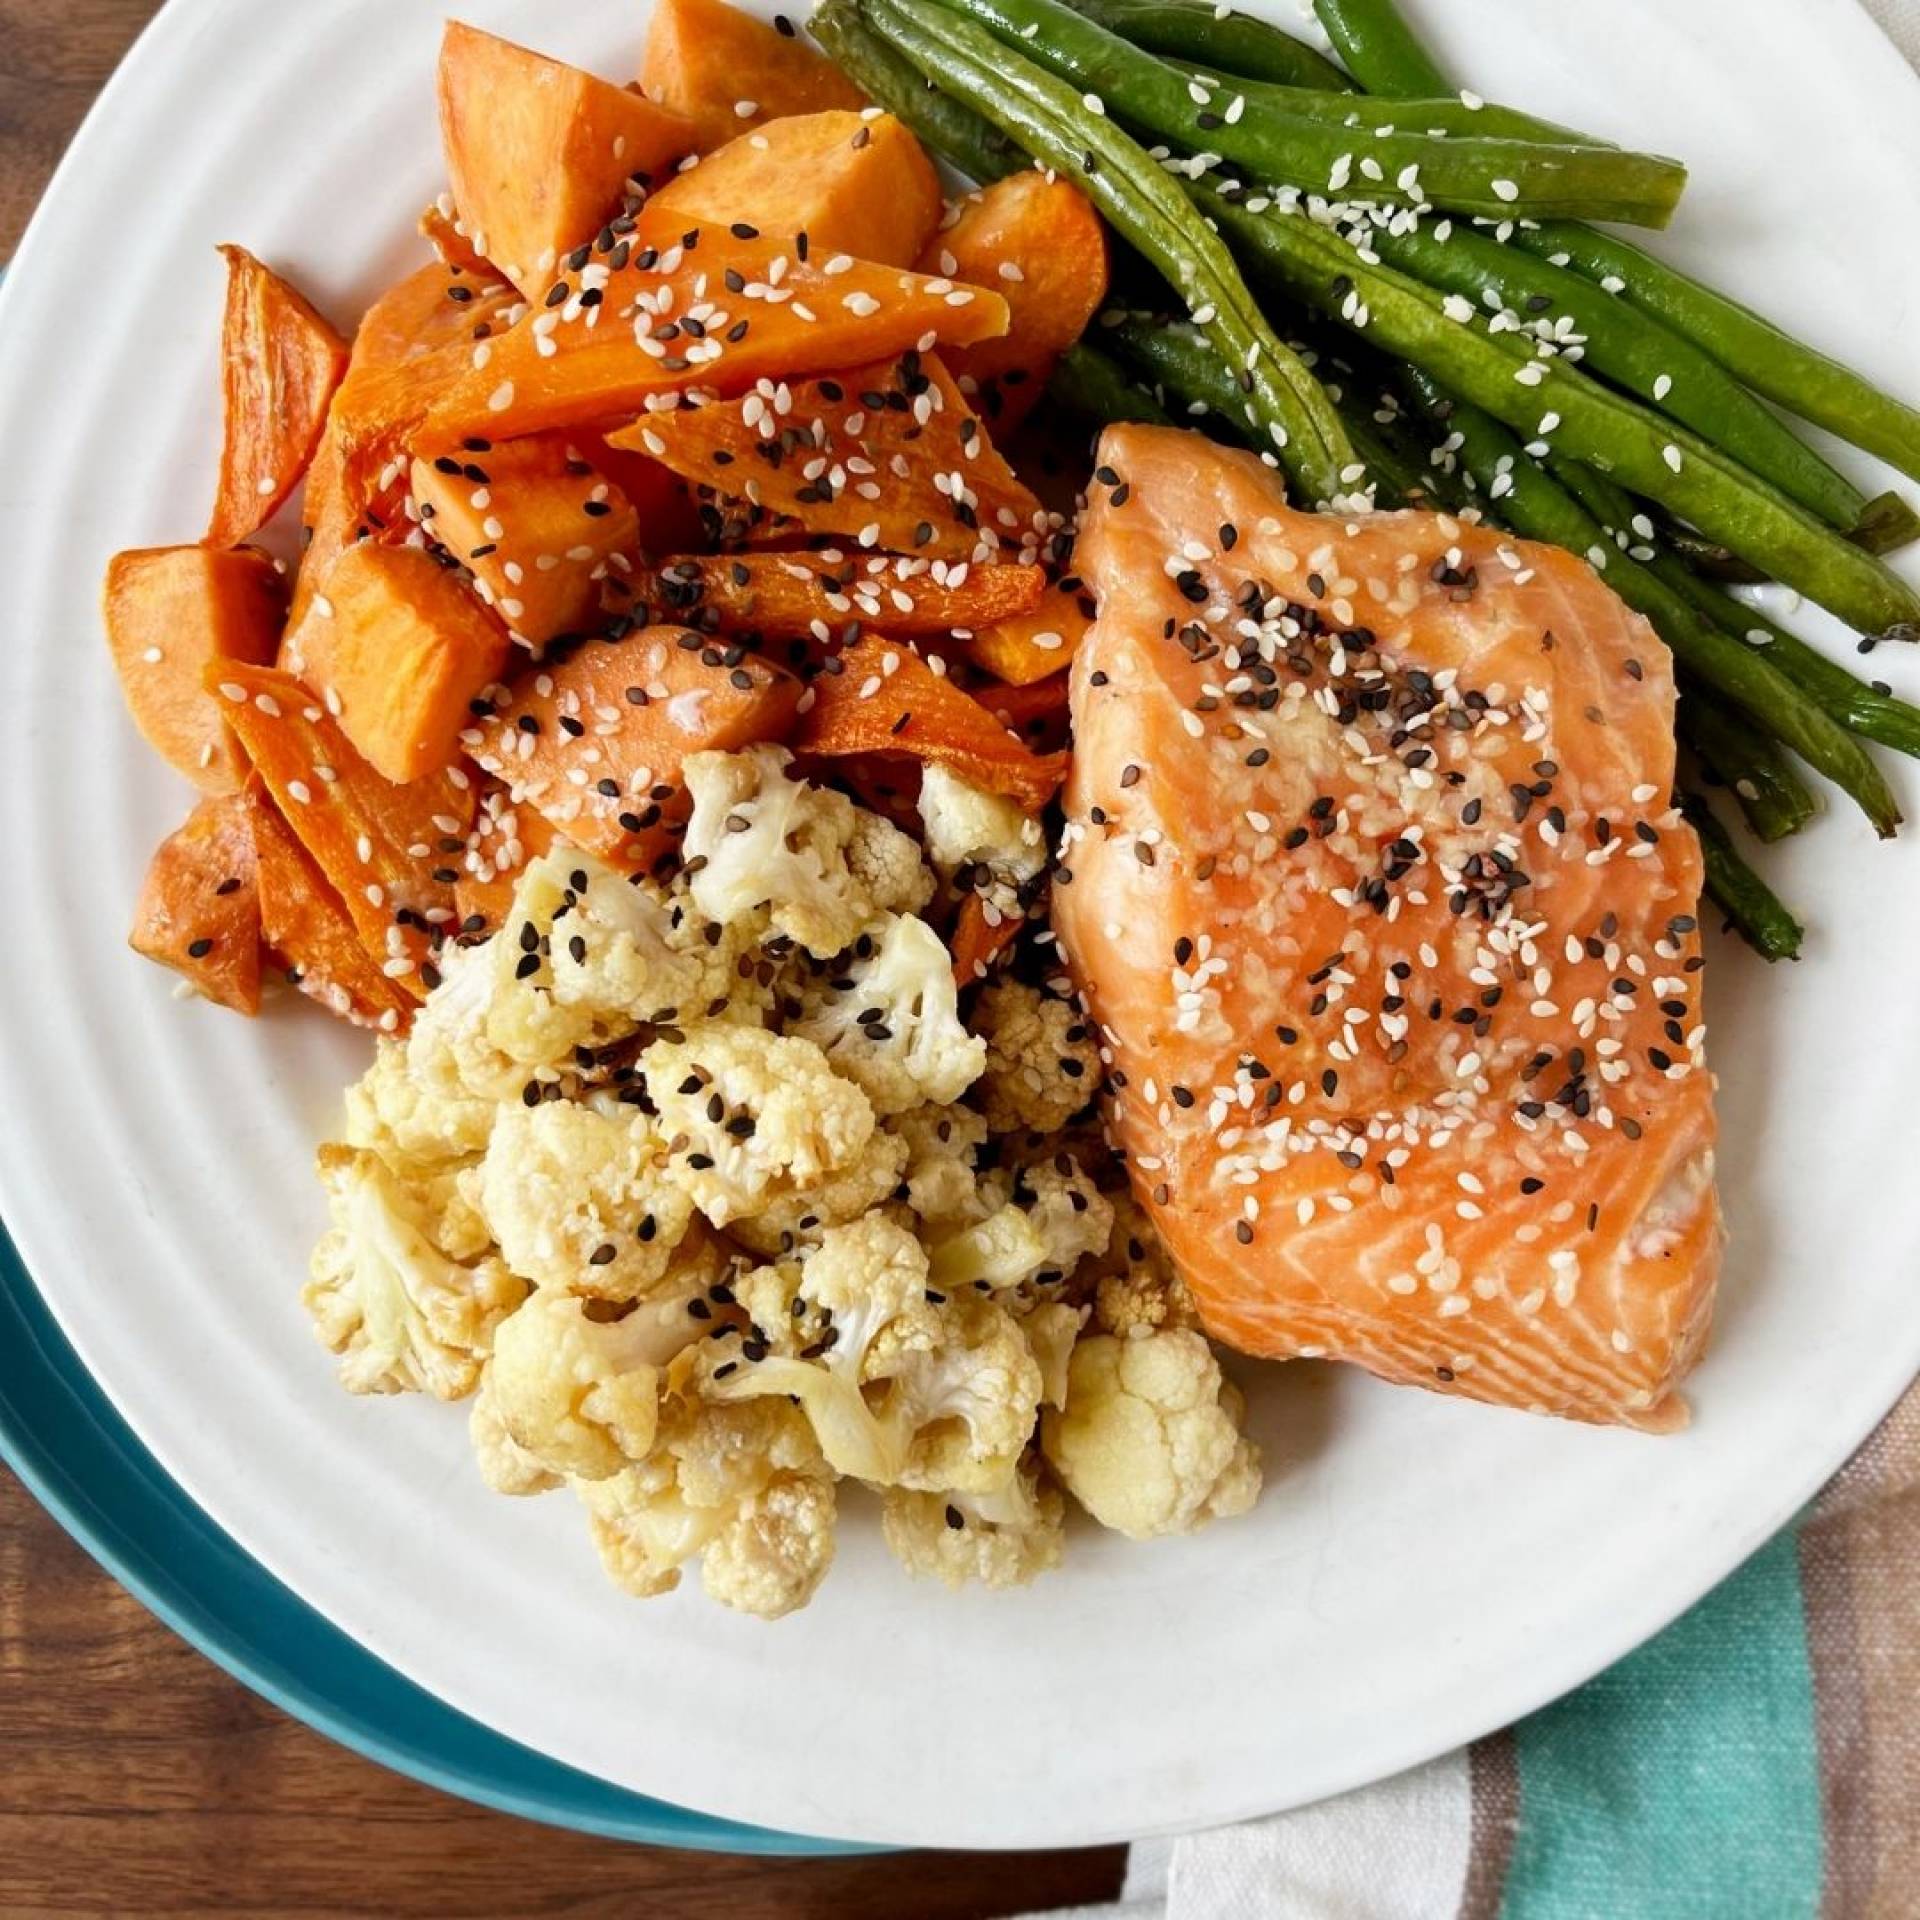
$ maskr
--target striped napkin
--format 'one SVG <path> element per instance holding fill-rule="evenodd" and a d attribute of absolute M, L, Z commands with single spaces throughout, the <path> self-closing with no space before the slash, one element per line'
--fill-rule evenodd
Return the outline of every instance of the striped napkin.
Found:
<path fill-rule="evenodd" d="M 1586 1686 L 1516 1726 L 1407 1774 L 1331 1801 L 1253 1823 L 1133 1846 L 1121 1905 L 1082 1911 L 1085 1920 L 1794 1920 L 1911 1920 L 1920 1914 L 1920 1385 L 1804 1515 L 1667 1631 Z M 1920 67 L 1920 0 L 1861 0 L 1900 48 Z"/>

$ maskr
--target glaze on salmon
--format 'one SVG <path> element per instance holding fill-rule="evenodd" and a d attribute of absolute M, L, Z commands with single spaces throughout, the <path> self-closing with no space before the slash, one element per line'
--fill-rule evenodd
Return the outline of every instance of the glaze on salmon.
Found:
<path fill-rule="evenodd" d="M 1347 1359 L 1387 1379 L 1528 1409 L 1659 1430 L 1685 1421 L 1676 1388 L 1705 1341 L 1722 1237 L 1713 1173 L 1713 1086 L 1702 1057 L 1699 846 L 1672 803 L 1674 686 L 1665 647 L 1581 559 L 1437 514 L 1405 512 L 1348 520 L 1294 512 L 1261 462 L 1179 430 L 1124 426 L 1107 431 L 1076 557 L 1100 611 L 1072 666 L 1075 755 L 1053 921 L 1110 1051 L 1117 1141 L 1213 1335 L 1252 1354 Z"/>

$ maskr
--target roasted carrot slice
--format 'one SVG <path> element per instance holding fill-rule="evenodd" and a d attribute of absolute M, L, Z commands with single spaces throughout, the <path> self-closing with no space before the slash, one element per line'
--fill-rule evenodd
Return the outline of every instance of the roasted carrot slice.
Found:
<path fill-rule="evenodd" d="M 399 1030 L 410 1021 L 415 1000 L 373 962 L 342 899 L 257 781 L 244 792 L 252 843 L 261 937 L 287 969 L 287 979 L 339 1017 L 387 1031 Z"/>
<path fill-rule="evenodd" d="M 854 753 L 908 753 L 921 760 L 939 762 L 974 786 L 1010 797 L 1035 813 L 1047 804 L 1065 777 L 1068 756 L 1061 752 L 1039 757 L 1028 751 L 981 703 L 909 648 L 870 635 L 845 648 L 809 686 L 810 699 L 794 732 L 796 750 L 825 758 Z"/>
<path fill-rule="evenodd" d="M 257 1013 L 260 1000 L 261 923 L 248 802 L 238 791 L 201 800 L 182 826 L 160 843 L 149 864 L 128 942 L 135 951 L 180 973 L 203 997 L 249 1016 Z"/>
<path fill-rule="evenodd" d="M 1008 333 L 995 340 L 952 351 L 950 369 L 995 432 L 1006 433 L 1033 409 L 1063 352 L 1078 340 L 1106 296 L 1109 265 L 1105 227 L 1085 196 L 1065 179 L 1030 170 L 1014 174 L 965 196 L 952 223 L 932 238 L 918 262 L 920 270 L 993 287 L 1006 297 L 1011 317 Z"/>
<path fill-rule="evenodd" d="M 301 294 L 240 246 L 220 247 L 228 275 L 221 344 L 224 433 L 217 495 L 205 539 L 210 547 L 227 548 L 247 539 L 272 517 L 298 484 L 318 444 L 332 397 L 348 365 L 348 344 Z"/>
<path fill-rule="evenodd" d="M 284 669 L 216 664 L 208 668 L 208 680 L 278 809 L 337 894 L 367 954 L 402 994 L 418 1000 L 426 990 L 422 975 L 454 915 L 453 884 L 472 815 L 471 778 L 457 769 L 403 785 L 387 780 L 362 756 L 316 694 Z"/>
<path fill-rule="evenodd" d="M 869 262 L 800 256 L 792 238 L 744 238 L 726 228 L 704 227 L 658 249 L 616 241 L 612 252 L 562 276 L 569 292 L 554 304 L 529 311 L 503 337 L 480 343 L 469 370 L 434 402 L 424 421 L 434 451 L 448 450 L 465 434 L 504 439 L 550 428 L 582 428 L 640 410 L 659 396 L 696 387 L 724 394 L 741 393 L 761 378 L 794 379 L 896 355 L 924 337 L 967 344 L 1000 333 L 1006 325 L 1006 303 L 991 290 L 954 287 Z"/>
<path fill-rule="evenodd" d="M 418 231 L 429 241 L 445 266 L 485 279 L 499 279 L 501 275 L 477 248 L 449 193 L 444 193 L 422 211 L 417 224 Z"/>
<path fill-rule="evenodd" d="M 615 642 L 588 642 L 568 660 L 525 673 L 495 715 L 470 730 L 462 739 L 481 768 L 507 782 L 513 798 L 540 810 L 561 837 L 629 871 L 644 870 L 670 851 L 685 821 L 688 801 L 678 775 L 687 756 L 706 749 L 728 750 L 785 736 L 800 698 L 800 684 L 784 671 L 737 648 L 724 649 L 682 628 L 647 628 Z"/>
<path fill-rule="evenodd" d="M 707 631 L 729 632 L 774 641 L 808 639 L 823 645 L 872 625 L 902 638 L 944 635 L 956 630 L 990 629 L 1031 609 L 1044 591 L 1044 574 L 1038 566 L 1002 564 L 952 565 L 887 554 L 806 553 L 676 557 L 635 578 L 633 591 L 667 618 Z"/>
<path fill-rule="evenodd" d="M 591 429 L 580 437 L 593 439 L 592 464 L 627 497 L 635 512 L 641 550 L 650 555 L 672 554 L 704 543 L 708 535 L 688 485 L 678 474 L 646 455 L 615 447 Z M 626 423 L 614 422 L 609 431 Z"/>
<path fill-rule="evenodd" d="M 865 98 L 841 70 L 794 35 L 790 22 L 775 27 L 720 0 L 661 0 L 654 6 L 641 69 L 641 84 L 649 97 L 695 123 L 698 151 L 706 152 L 748 129 L 785 116 L 863 107 Z"/>
<path fill-rule="evenodd" d="M 490 779 L 478 802 L 455 893 L 459 929 L 465 936 L 498 926 L 505 917 L 524 866 L 548 852 L 559 837 L 544 815 L 528 804 L 515 802 L 505 783 Z"/>
<path fill-rule="evenodd" d="M 1051 583 L 1033 605 L 995 623 L 981 626 L 959 644 L 967 659 L 996 678 L 1017 687 L 1048 678 L 1069 664 L 1095 613 L 1092 598 L 1075 576 Z"/>
<path fill-rule="evenodd" d="M 1005 543 L 1016 551 L 1033 537 L 1039 505 L 996 450 L 937 356 L 910 350 L 896 360 L 859 366 L 811 381 L 765 381 L 741 399 L 647 415 L 612 438 L 614 445 L 642 448 L 714 494 L 746 499 L 776 535 L 792 525 L 812 534 L 850 538 L 863 547 L 955 560 L 990 558 Z"/>
<path fill-rule="evenodd" d="M 346 736 L 379 774 L 391 782 L 411 782 L 446 768 L 459 756 L 458 736 L 470 720 L 470 703 L 502 676 L 511 649 L 507 631 L 469 587 L 422 548 L 362 543 L 347 549 L 329 570 L 300 628 L 289 637 L 284 664 L 320 693 Z"/>
<path fill-rule="evenodd" d="M 490 260 L 532 300 L 544 295 L 560 256 L 594 235 L 622 207 L 623 189 L 636 173 L 644 181 L 696 146 L 693 123 L 640 94 L 455 20 L 446 23 L 437 78 L 443 146 L 455 204 L 474 250 Z"/>
<path fill-rule="evenodd" d="M 231 791 L 244 779 L 244 766 L 217 704 L 205 691 L 202 673 L 209 662 L 263 663 L 272 659 L 279 644 L 286 598 L 285 582 L 269 556 L 251 547 L 227 550 L 184 546 L 124 551 L 109 561 L 103 592 L 103 613 L 109 643 L 129 709 L 144 738 L 173 766 L 206 792 Z"/>
<path fill-rule="evenodd" d="M 981 896 L 971 892 L 963 898 L 950 941 L 955 981 L 963 989 L 987 977 L 1003 955 L 1011 949 L 1024 922 L 1019 914 L 1003 914 L 990 923 Z"/>
<path fill-rule="evenodd" d="M 540 435 L 493 445 L 483 453 L 465 452 L 412 461 L 411 484 L 426 532 L 472 573 L 477 587 L 517 639 L 536 649 L 563 633 L 583 631 L 591 622 L 610 563 L 629 566 L 639 548 L 639 520 L 632 505 L 567 435 Z M 591 439 L 584 441 L 587 456 L 600 450 Z"/>
<path fill-rule="evenodd" d="M 761 131 L 735 137 L 652 194 L 639 214 L 639 234 L 662 245 L 690 226 L 726 227 L 743 220 L 769 237 L 792 241 L 807 235 L 808 251 L 823 260 L 842 253 L 883 265 L 911 267 L 929 242 L 942 216 L 939 176 L 912 131 L 891 115 L 833 111 L 773 120 Z"/>
<path fill-rule="evenodd" d="M 1019 686 L 988 683 L 971 688 L 972 694 L 994 718 L 1014 734 L 1036 755 L 1050 755 L 1069 745 L 1071 731 L 1069 703 L 1070 674 L 1063 670 L 1047 679 Z"/>

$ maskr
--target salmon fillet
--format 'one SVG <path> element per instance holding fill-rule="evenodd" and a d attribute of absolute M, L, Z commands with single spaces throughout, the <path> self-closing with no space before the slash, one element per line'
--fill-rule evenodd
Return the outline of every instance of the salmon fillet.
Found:
<path fill-rule="evenodd" d="M 1713 1084 L 1703 1061 L 1698 842 L 1673 805 L 1674 687 L 1665 647 L 1581 559 L 1440 515 L 1405 511 L 1348 521 L 1293 511 L 1260 461 L 1176 429 L 1109 428 L 1075 554 L 1099 613 L 1071 668 L 1075 750 L 1054 926 L 1109 1050 L 1116 1140 L 1212 1335 L 1251 1354 L 1349 1360 L 1388 1380 L 1569 1417 L 1666 1431 L 1687 1417 L 1676 1389 L 1705 1341 L 1723 1236 L 1713 1175 Z"/>

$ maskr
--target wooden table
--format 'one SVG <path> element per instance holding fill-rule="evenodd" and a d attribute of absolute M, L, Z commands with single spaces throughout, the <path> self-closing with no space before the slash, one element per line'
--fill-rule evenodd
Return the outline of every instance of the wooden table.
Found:
<path fill-rule="evenodd" d="M 536 1826 L 456 1801 L 349 1754 L 254 1697 L 173 1636 L 103 1574 L 0 1468 L 0 1916 L 62 1913 L 375 1915 L 486 1914 L 701 1916 L 703 1920 L 971 1920 L 1112 1897 L 1121 1877 L 1120 1850 L 993 1856 L 920 1853 L 845 1861 L 771 1862 L 633 1847 Z M 8 257 L 62 148 L 156 0 L 0 0 L 0 261 Z"/>

